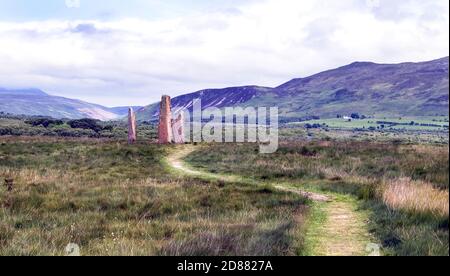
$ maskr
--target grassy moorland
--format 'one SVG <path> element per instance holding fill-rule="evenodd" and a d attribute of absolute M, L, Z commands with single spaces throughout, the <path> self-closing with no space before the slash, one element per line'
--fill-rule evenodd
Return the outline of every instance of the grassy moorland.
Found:
<path fill-rule="evenodd" d="M 280 185 L 331 194 L 340 197 L 346 197 L 357 205 L 357 210 L 368 214 L 369 230 L 382 245 L 384 254 L 391 255 L 449 255 L 449 231 L 448 227 L 449 215 L 449 164 L 448 145 L 427 145 L 369 142 L 348 141 L 344 142 L 319 141 L 315 142 L 294 142 L 284 143 L 275 155 L 258 155 L 258 147 L 254 145 L 206 145 L 186 159 L 193 166 L 208 172 L 239 175 L 270 185 Z M 323 214 L 318 210 L 317 218 L 311 217 L 310 227 L 320 230 L 322 223 L 313 220 L 322 219 Z"/>
<path fill-rule="evenodd" d="M 67 244 L 74 243 L 80 245 L 82 255 L 295 255 L 303 250 L 302 232 L 309 202 L 302 197 L 288 192 L 277 191 L 256 186 L 200 180 L 168 174 L 169 170 L 162 160 L 173 149 L 143 142 L 132 146 L 116 141 L 95 139 L 35 137 L 0 137 L 0 255 L 64 255 Z M 13 190 L 9 193 L 3 183 L 5 178 L 14 180 Z"/>
<path fill-rule="evenodd" d="M 365 246 L 374 243 L 381 244 L 383 255 L 449 255 L 449 249 L 449 176 L 448 131 L 431 132 L 396 130 L 368 130 L 286 127 L 281 129 L 282 142 L 277 154 L 261 155 L 255 144 L 207 144 L 185 147 L 161 146 L 150 143 L 155 137 L 154 127 L 144 124 L 139 125 L 139 144 L 126 145 L 126 126 L 122 123 L 104 123 L 96 121 L 70 121 L 40 122 L 41 118 L 7 118 L 0 119 L 0 161 L 0 255 L 63 255 L 69 242 L 79 244 L 83 255 L 350 255 L 367 254 Z M 183 174 L 170 167 L 170 158 L 187 148 L 193 149 L 185 159 L 187 170 Z M 302 191 L 329 196 L 333 202 L 322 203 L 308 198 Z M 13 190 L 9 192 L 3 183 L 8 179 L 14 180 Z M 201 173 L 192 175 L 189 170 Z"/>

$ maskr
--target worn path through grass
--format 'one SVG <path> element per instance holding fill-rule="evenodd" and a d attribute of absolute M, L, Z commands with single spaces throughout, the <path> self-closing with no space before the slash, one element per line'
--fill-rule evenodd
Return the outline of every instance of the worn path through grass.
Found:
<path fill-rule="evenodd" d="M 276 183 L 272 186 L 278 190 L 295 193 L 301 196 L 308 198 L 314 202 L 305 239 L 305 250 L 302 254 L 307 255 L 330 256 L 358 256 L 367 255 L 366 248 L 370 243 L 371 239 L 367 229 L 367 215 L 358 210 L 356 199 L 352 197 L 335 194 L 322 194 L 301 190 Z M 182 160 L 197 149 L 191 145 L 185 145 L 179 147 L 170 154 L 166 160 L 168 166 L 175 171 L 192 177 L 196 177 L 208 180 L 218 180 L 226 182 L 240 182 L 248 184 L 255 184 L 254 180 L 248 179 L 235 175 L 225 175 L 212 173 L 199 170 L 188 165 Z"/>

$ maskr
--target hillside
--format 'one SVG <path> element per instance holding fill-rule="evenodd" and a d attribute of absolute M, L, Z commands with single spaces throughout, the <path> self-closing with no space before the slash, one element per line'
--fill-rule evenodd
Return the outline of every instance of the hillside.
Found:
<path fill-rule="evenodd" d="M 113 120 L 126 115 L 128 108 L 118 107 L 120 108 L 109 108 L 99 105 L 78 100 L 52 96 L 38 89 L 27 89 L 15 90 L 0 88 L 0 112 L 31 116 L 37 115 L 42 116 L 47 116 L 55 118 L 67 118 L 71 119 L 90 118 L 102 120 Z"/>
<path fill-rule="evenodd" d="M 227 106 L 278 106 L 280 110 L 280 116 L 286 118 L 305 118 L 313 116 L 334 117 L 338 114 L 349 114 L 354 112 L 374 116 L 430 116 L 441 115 L 448 116 L 449 110 L 449 57 L 436 60 L 418 63 L 380 64 L 365 62 L 356 62 L 352 64 L 304 78 L 295 79 L 274 88 L 251 86 L 204 90 L 173 98 L 174 111 L 181 108 L 191 108 L 192 99 L 202 99 L 203 108 L 214 106 L 221 108 Z M 156 103 L 139 110 L 138 115 L 138 120 L 154 120 L 158 114 L 160 106 Z"/>
<path fill-rule="evenodd" d="M 242 87 L 233 87 L 221 89 L 208 89 L 176 97 L 172 99 L 172 108 L 174 112 L 176 112 L 184 108 L 192 110 L 193 100 L 198 99 L 202 99 L 202 108 L 215 107 L 222 108 L 224 107 L 244 105 L 254 98 L 258 98 L 263 97 L 272 91 L 272 88 L 253 86 L 244 86 Z M 144 107 L 137 111 L 137 119 L 142 121 L 155 120 L 159 113 L 159 102 L 151 105 Z"/>
<path fill-rule="evenodd" d="M 317 116 L 324 118 L 332 118 L 339 114 L 359 113 L 370 116 L 434 116 L 439 115 L 449 116 L 449 57 L 436 60 L 418 63 L 380 64 L 365 62 L 357 62 L 335 69 L 316 74 L 310 77 L 294 79 L 275 88 L 252 86 L 233 87 L 221 89 L 206 89 L 173 98 L 173 107 L 175 111 L 185 108 L 192 109 L 192 100 L 201 99 L 203 108 L 212 107 L 220 108 L 238 106 L 278 106 L 280 110 L 280 117 L 290 119 L 305 119 Z M 29 89 L 13 90 L 0 88 L 0 112 L 15 114 L 49 116 L 56 118 L 67 118 L 71 119 L 88 118 L 104 120 L 113 120 L 126 116 L 129 107 L 118 107 L 110 108 L 78 100 L 52 96 L 38 89 Z M 141 121 L 155 121 L 159 113 L 159 104 L 155 103 L 145 107 L 133 107 L 137 112 L 137 118 Z"/>

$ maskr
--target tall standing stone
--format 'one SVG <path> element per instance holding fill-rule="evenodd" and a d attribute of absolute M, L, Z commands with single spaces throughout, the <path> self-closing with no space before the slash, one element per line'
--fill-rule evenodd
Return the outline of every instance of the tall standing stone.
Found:
<path fill-rule="evenodd" d="M 172 143 L 173 138 L 172 137 L 172 129 L 171 122 L 172 118 L 171 107 L 171 100 L 169 96 L 162 96 L 162 99 L 160 105 L 160 115 L 158 133 L 159 139 L 159 143 L 162 144 L 167 144 Z"/>
<path fill-rule="evenodd" d="M 132 108 L 129 108 L 128 117 L 128 143 L 131 144 L 135 143 L 137 139 L 136 128 L 136 119 L 135 114 Z"/>

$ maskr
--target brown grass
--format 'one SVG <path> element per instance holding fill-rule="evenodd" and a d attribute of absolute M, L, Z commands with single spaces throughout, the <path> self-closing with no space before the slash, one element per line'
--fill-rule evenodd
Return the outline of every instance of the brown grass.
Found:
<path fill-rule="evenodd" d="M 449 194 L 448 190 L 439 190 L 433 187 L 430 183 L 426 183 L 422 181 L 414 181 L 407 177 L 389 181 L 384 184 L 381 192 L 384 203 L 394 209 L 402 209 L 407 211 L 423 213 L 430 213 L 434 215 L 448 217 L 449 215 Z"/>
<path fill-rule="evenodd" d="M 207 146 L 191 155 L 187 160 L 195 167 L 213 172 L 242 175 L 259 181 L 289 184 L 294 187 L 320 192 L 357 196 L 361 209 L 370 212 L 369 219 L 370 230 L 381 242 L 385 255 L 448 255 L 449 179 L 449 145 L 387 143 L 350 140 L 346 141 L 303 141 L 281 142 L 277 153 L 270 155 L 258 155 L 256 146 L 216 145 Z"/>

